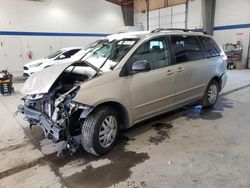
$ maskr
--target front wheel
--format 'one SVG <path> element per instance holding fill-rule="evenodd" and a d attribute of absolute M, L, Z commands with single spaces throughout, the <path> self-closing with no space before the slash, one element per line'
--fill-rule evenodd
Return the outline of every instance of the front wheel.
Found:
<path fill-rule="evenodd" d="M 112 149 L 116 141 L 118 133 L 118 116 L 116 112 L 113 108 L 104 106 L 96 109 L 86 118 L 83 124 L 82 129 L 82 144 L 85 151 L 94 155 L 98 156 L 103 155 Z"/>
<path fill-rule="evenodd" d="M 202 101 L 202 106 L 205 107 L 209 108 L 210 107 L 214 106 L 214 105 L 217 101 L 219 93 L 219 85 L 217 81 L 215 80 L 211 80 L 207 88 L 203 98 Z"/>

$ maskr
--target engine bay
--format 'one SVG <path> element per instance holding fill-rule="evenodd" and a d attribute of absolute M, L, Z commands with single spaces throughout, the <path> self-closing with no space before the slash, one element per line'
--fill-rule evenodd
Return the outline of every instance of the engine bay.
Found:
<path fill-rule="evenodd" d="M 29 122 L 30 128 L 34 125 L 41 127 L 44 133 L 45 137 L 50 139 L 56 143 L 60 141 L 65 141 L 66 145 L 63 149 L 67 146 L 67 149 L 71 149 L 75 150 L 80 141 L 77 137 L 81 134 L 81 124 L 87 114 L 91 111 L 91 107 L 81 104 L 76 103 L 73 100 L 77 94 L 80 89 L 82 83 L 92 78 L 95 72 L 96 71 L 89 71 L 91 68 L 84 66 L 70 66 L 59 76 L 52 86 L 48 93 L 44 94 L 40 94 L 28 95 L 23 97 L 24 105 L 19 105 L 18 111 L 25 115 L 25 119 Z"/>

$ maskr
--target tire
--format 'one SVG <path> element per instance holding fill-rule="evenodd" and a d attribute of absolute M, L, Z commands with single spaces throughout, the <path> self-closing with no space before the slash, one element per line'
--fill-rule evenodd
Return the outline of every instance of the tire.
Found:
<path fill-rule="evenodd" d="M 82 145 L 85 151 L 91 154 L 98 156 L 104 155 L 105 154 L 111 150 L 115 144 L 118 134 L 118 115 L 116 111 L 112 108 L 110 107 L 105 106 L 98 108 L 89 114 L 83 123 L 82 127 L 82 131 L 81 135 Z M 115 128 L 112 128 L 112 123 L 110 122 L 113 122 L 113 127 Z"/>
<path fill-rule="evenodd" d="M 217 81 L 213 79 L 213 81 L 212 79 L 208 85 L 203 98 L 201 104 L 203 107 L 208 108 L 213 107 L 214 105 L 217 101 L 219 93 L 219 85 Z"/>

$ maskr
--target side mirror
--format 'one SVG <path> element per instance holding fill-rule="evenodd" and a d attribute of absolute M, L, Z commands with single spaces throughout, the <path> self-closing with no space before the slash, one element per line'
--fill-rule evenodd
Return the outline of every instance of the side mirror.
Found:
<path fill-rule="evenodd" d="M 150 64 L 146 61 L 148 60 L 137 60 L 139 61 L 135 61 L 132 66 L 132 73 L 134 74 L 140 72 L 146 72 L 151 70 Z"/>
<path fill-rule="evenodd" d="M 60 54 L 59 59 L 63 59 L 67 57 L 65 55 L 61 55 Z"/>

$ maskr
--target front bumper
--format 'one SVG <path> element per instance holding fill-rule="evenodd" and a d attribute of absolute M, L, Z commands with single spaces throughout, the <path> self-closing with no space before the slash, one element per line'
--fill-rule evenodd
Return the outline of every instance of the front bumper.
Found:
<path fill-rule="evenodd" d="M 63 129 L 58 126 L 57 123 L 56 123 L 51 120 L 44 114 L 36 110 L 30 108 L 24 105 L 19 105 L 18 108 L 18 112 L 23 114 L 25 115 L 25 119 L 32 125 L 36 125 L 42 129 L 45 135 L 45 137 L 53 140 L 53 142 L 57 142 L 63 140 L 64 138 L 64 133 Z"/>
<path fill-rule="evenodd" d="M 27 73 L 23 73 L 23 77 L 26 78 L 28 78 L 30 75 Z"/>
<path fill-rule="evenodd" d="M 18 112 L 23 114 L 29 118 L 30 118 L 36 121 L 40 121 L 40 119 L 42 115 L 42 113 L 35 110 L 27 107 L 28 106 L 20 105 L 18 107 Z"/>
<path fill-rule="evenodd" d="M 27 69 L 23 69 L 23 75 L 24 77 L 28 77 L 32 75 L 33 73 L 38 72 L 34 69 L 29 69 L 31 68 Z"/>

